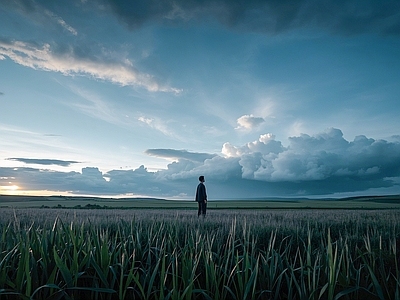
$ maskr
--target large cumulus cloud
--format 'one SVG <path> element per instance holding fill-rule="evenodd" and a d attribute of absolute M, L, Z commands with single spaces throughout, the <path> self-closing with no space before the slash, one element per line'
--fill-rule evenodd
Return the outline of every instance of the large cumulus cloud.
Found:
<path fill-rule="evenodd" d="M 376 140 L 362 136 L 358 136 L 351 142 L 344 140 L 342 132 L 338 129 L 330 129 L 325 132 L 314 136 L 303 134 L 297 137 L 289 138 L 290 144 L 284 151 L 273 157 L 271 155 L 258 152 L 253 152 L 243 155 L 240 161 L 244 177 L 273 183 L 286 182 L 299 187 L 298 189 L 310 194 L 319 193 L 328 193 L 366 190 L 370 188 L 386 187 L 396 184 L 392 179 L 400 175 L 400 143 L 392 143 L 382 140 Z"/>
<path fill-rule="evenodd" d="M 396 176 L 400 175 L 400 144 L 388 142 L 384 140 L 376 140 L 362 136 L 358 136 L 351 142 L 344 140 L 342 132 L 338 129 L 331 128 L 325 132 L 314 136 L 303 134 L 297 137 L 289 138 L 290 145 L 275 156 L 257 151 L 250 152 L 242 156 L 239 162 L 242 166 L 243 173 L 257 180 L 272 181 L 316 181 L 330 179 L 335 180 L 339 179 L 344 180 L 354 179 L 363 180 L 369 179 L 373 180 Z M 248 164 L 247 160 L 257 158 L 259 163 Z"/>
<path fill-rule="evenodd" d="M 341 130 L 332 128 L 324 132 L 313 136 L 305 134 L 289 138 L 289 146 L 281 148 L 279 152 L 268 148 L 269 140 L 265 143 L 260 141 L 250 143 L 244 147 L 235 147 L 229 144 L 229 152 L 225 143 L 224 149 L 229 155 L 233 153 L 240 157 L 239 164 L 241 165 L 243 178 L 271 183 L 286 183 L 290 189 L 301 191 L 306 194 L 324 194 L 366 190 L 371 188 L 388 187 L 396 184 L 394 178 L 400 176 L 400 143 L 377 140 L 360 135 L 350 142 L 344 139 Z M 251 146 L 261 144 L 263 148 L 251 150 Z"/>
<path fill-rule="evenodd" d="M 85 167 L 81 172 L 62 172 L 31 168 L 0 168 L 0 186 L 11 182 L 24 188 L 32 190 L 68 191 L 77 194 L 117 195 L 128 194 L 158 197 L 175 197 L 192 198 L 198 175 L 205 175 L 208 189 L 213 198 L 249 198 L 275 196 L 286 196 L 329 195 L 337 193 L 364 193 L 381 194 L 387 191 L 400 193 L 400 142 L 396 139 L 392 142 L 359 136 L 355 137 L 353 141 L 346 141 L 340 129 L 330 128 L 324 132 L 314 135 L 303 134 L 290 138 L 286 147 L 271 134 L 261 135 L 257 140 L 238 147 L 229 143 L 224 144 L 220 155 L 190 152 L 186 150 L 156 149 L 147 150 L 148 154 L 174 160 L 165 169 L 154 172 L 149 172 L 144 165 L 132 170 L 112 170 L 104 173 L 95 167 Z"/>

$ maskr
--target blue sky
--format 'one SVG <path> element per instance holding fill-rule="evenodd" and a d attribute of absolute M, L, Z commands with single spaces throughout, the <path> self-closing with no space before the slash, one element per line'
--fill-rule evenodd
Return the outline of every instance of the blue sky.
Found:
<path fill-rule="evenodd" d="M 167 1 L 81 0 L 61 1 L 5 0 L 0 6 L 0 194 L 131 196 L 145 196 L 192 200 L 199 175 L 205 175 L 210 199 L 268 197 L 338 197 L 354 195 L 400 194 L 400 5 L 398 1 L 259 1 Z"/>

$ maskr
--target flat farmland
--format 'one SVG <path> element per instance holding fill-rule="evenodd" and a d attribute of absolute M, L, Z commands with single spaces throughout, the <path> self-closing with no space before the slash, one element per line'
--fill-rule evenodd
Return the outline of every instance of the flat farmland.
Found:
<path fill-rule="evenodd" d="M 215 200 L 211 199 L 208 203 L 208 209 L 400 209 L 400 195 L 393 195 L 389 196 L 381 196 L 359 197 L 336 199 L 282 199 L 278 198 L 274 199 L 247 199 Z M 0 195 L 0 207 L 29 208 L 49 207 L 82 208 L 86 207 L 91 208 L 153 208 L 176 209 L 196 209 L 197 203 L 191 200 L 172 200 L 149 198 L 112 198 L 90 197 L 81 197 L 77 196 L 73 197 L 55 196 L 46 197 L 42 196 L 18 196 Z"/>

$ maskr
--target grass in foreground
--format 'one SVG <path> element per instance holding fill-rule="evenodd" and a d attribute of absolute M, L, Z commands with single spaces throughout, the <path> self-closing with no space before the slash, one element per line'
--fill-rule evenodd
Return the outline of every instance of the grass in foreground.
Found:
<path fill-rule="evenodd" d="M 41 210 L 19 210 L 3 209 L 0 224 L 0 299 L 244 299 L 399 299 L 399 273 L 400 211 L 291 211 L 257 212 L 211 211 L 205 220 L 196 218 L 194 211 L 173 211 L 159 212 L 148 210 L 135 211 Z"/>

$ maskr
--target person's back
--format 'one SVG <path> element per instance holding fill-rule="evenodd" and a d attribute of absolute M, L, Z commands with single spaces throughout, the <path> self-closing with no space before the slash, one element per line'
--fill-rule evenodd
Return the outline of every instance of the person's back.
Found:
<path fill-rule="evenodd" d="M 195 199 L 198 203 L 198 216 L 203 215 L 204 218 L 206 214 L 207 198 L 206 188 L 204 184 L 205 180 L 204 176 L 200 176 L 199 179 L 200 182 L 197 187 L 196 194 L 196 199 Z"/>

